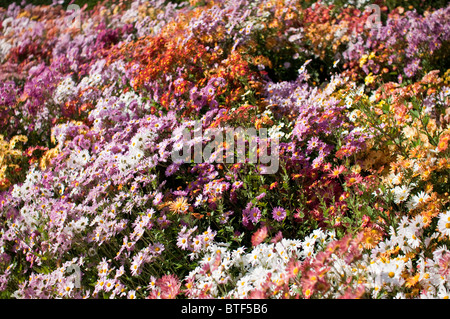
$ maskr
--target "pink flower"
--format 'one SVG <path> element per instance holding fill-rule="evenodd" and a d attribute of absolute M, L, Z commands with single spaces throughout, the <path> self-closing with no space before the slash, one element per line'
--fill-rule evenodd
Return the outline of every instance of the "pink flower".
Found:
<path fill-rule="evenodd" d="M 255 198 L 257 201 L 258 201 L 265 197 L 266 195 L 266 193 L 264 192 L 262 193 Z"/>
<path fill-rule="evenodd" d="M 256 246 L 263 242 L 266 237 L 267 237 L 268 231 L 266 226 L 264 226 L 256 231 L 252 236 L 252 237 L 251 241 L 253 246 Z"/>
<path fill-rule="evenodd" d="M 272 243 L 276 243 L 282 240 L 283 239 L 283 235 L 281 231 L 279 231 L 271 240 L 270 242 Z"/>
<path fill-rule="evenodd" d="M 333 170 L 332 168 L 331 172 L 327 175 L 332 178 L 336 178 L 345 171 L 345 166 L 341 165 L 337 167 L 336 166 Z"/>
<path fill-rule="evenodd" d="M 175 298 L 178 294 L 180 290 L 181 284 L 177 277 L 173 275 L 164 275 L 163 277 L 157 280 L 156 285 L 160 287 L 161 293 L 161 298 L 164 299 L 175 299 Z"/>

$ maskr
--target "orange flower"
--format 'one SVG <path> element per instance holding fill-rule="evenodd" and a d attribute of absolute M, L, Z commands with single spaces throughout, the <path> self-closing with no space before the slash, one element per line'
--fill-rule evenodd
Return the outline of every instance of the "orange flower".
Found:
<path fill-rule="evenodd" d="M 202 219 L 204 216 L 204 214 L 196 213 L 191 213 L 191 215 L 197 219 Z"/>
<path fill-rule="evenodd" d="M 415 276 L 410 277 L 406 279 L 406 284 L 404 285 L 408 288 L 410 288 L 414 286 L 419 280 L 420 274 L 416 274 Z"/>
<path fill-rule="evenodd" d="M 443 135 L 442 135 L 439 141 L 438 146 L 438 151 L 440 152 L 445 151 L 448 147 L 448 142 L 450 138 L 450 134 L 445 134 Z"/>
<path fill-rule="evenodd" d="M 382 238 L 382 234 L 378 230 L 374 229 L 369 229 L 371 230 L 365 230 L 364 233 L 362 243 L 365 249 L 373 249 L 378 243 Z"/>
<path fill-rule="evenodd" d="M 182 196 L 178 197 L 177 198 L 175 201 L 171 202 L 169 208 L 171 212 L 175 213 L 182 214 L 186 213 L 189 208 L 189 205 L 186 198 Z"/>

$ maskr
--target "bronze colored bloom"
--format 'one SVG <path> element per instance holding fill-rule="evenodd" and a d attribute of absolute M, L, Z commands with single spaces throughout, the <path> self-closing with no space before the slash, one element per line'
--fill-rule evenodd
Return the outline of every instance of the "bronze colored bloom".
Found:
<path fill-rule="evenodd" d="M 178 197 L 177 198 L 177 199 L 170 204 L 169 208 L 171 212 L 179 214 L 183 214 L 186 213 L 189 208 L 189 205 L 186 198 L 182 196 Z"/>

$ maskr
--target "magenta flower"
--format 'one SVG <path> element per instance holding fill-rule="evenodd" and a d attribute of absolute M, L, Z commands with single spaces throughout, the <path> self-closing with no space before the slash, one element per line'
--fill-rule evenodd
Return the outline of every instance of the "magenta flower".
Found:
<path fill-rule="evenodd" d="M 255 198 L 257 201 L 258 201 L 265 197 L 266 195 L 266 193 L 264 192 L 262 193 Z"/>

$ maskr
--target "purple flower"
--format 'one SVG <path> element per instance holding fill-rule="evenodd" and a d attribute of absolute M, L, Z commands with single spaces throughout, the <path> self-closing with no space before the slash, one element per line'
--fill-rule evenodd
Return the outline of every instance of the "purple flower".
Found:
<path fill-rule="evenodd" d="M 242 218 L 242 222 L 244 226 L 248 226 L 249 221 L 252 209 L 252 205 L 253 205 L 250 201 L 246 206 L 246 208 L 241 212 L 243 213 Z"/>
<path fill-rule="evenodd" d="M 259 208 L 255 207 L 247 211 L 247 216 L 250 221 L 254 224 L 258 223 L 261 218 L 261 212 Z"/>
<path fill-rule="evenodd" d="M 318 137 L 313 137 L 308 141 L 307 146 L 307 151 L 311 152 L 312 151 L 315 149 L 317 149 L 321 144 L 321 143 Z"/>
<path fill-rule="evenodd" d="M 215 94 L 215 90 L 214 86 L 210 85 L 207 85 L 206 87 L 202 89 L 202 90 L 206 96 L 211 97 Z"/>
<path fill-rule="evenodd" d="M 420 59 L 415 59 L 405 67 L 404 71 L 407 76 L 407 77 L 411 77 L 415 75 L 417 71 L 421 68 L 420 65 Z"/>
<path fill-rule="evenodd" d="M 220 218 L 220 224 L 224 224 L 228 222 L 230 217 L 231 216 L 235 213 L 232 211 L 227 211 L 229 212 L 224 212 Z"/>
<path fill-rule="evenodd" d="M 177 170 L 178 172 L 178 170 L 180 166 L 180 164 L 172 163 L 174 164 L 169 165 L 166 170 L 165 173 L 166 177 L 173 175 Z"/>
<path fill-rule="evenodd" d="M 280 221 L 284 220 L 286 216 L 286 212 L 284 208 L 280 207 L 275 207 L 272 212 L 272 216 L 274 220 L 279 221 Z"/>
<path fill-rule="evenodd" d="M 157 218 L 157 222 L 159 226 L 163 229 L 167 228 L 168 226 L 171 222 L 169 219 L 168 220 L 165 214 L 161 214 L 161 216 Z"/>
<path fill-rule="evenodd" d="M 249 222 L 248 216 L 249 215 L 244 213 L 242 217 L 242 224 L 246 227 L 247 227 Z"/>

